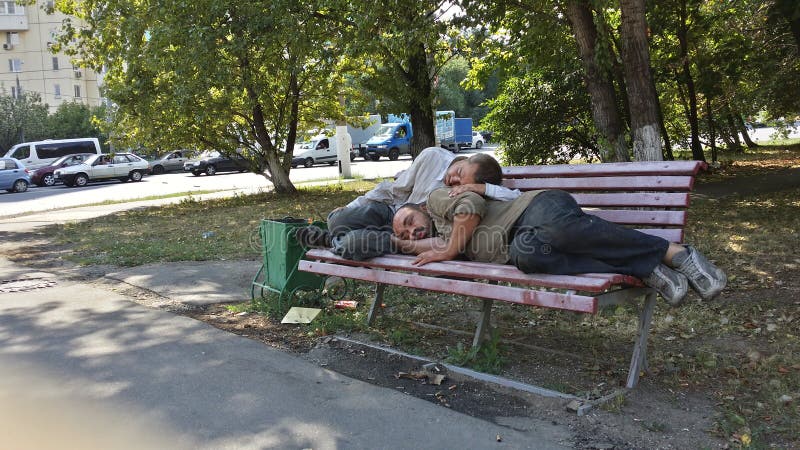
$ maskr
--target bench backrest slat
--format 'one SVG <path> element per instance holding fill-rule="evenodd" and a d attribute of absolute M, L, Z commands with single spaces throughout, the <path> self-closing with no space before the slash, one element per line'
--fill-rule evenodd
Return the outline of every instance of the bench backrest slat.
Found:
<path fill-rule="evenodd" d="M 633 191 L 688 191 L 692 189 L 693 183 L 693 177 L 689 176 L 616 176 L 612 177 L 589 177 L 553 178 L 503 179 L 503 185 L 509 188 L 525 191 L 541 189 L 562 189 L 568 191 L 600 191 L 604 190 Z"/>
<path fill-rule="evenodd" d="M 651 162 L 606 163 L 598 164 L 569 164 L 551 165 L 511 166 L 502 168 L 504 178 L 575 177 L 585 176 L 644 175 L 687 175 L 694 176 L 706 165 L 699 161 L 653 161 Z"/>
<path fill-rule="evenodd" d="M 689 204 L 689 194 L 684 192 L 678 193 L 668 193 L 631 192 L 627 193 L 573 193 L 572 195 L 581 206 L 636 207 L 677 208 L 686 208 Z"/>
<path fill-rule="evenodd" d="M 583 209 L 587 214 L 591 214 L 600 217 L 605 220 L 621 224 L 632 225 L 651 225 L 656 226 L 660 225 L 681 226 L 685 225 L 686 211 L 665 211 L 643 210 L 625 210 L 591 209 Z"/>
<path fill-rule="evenodd" d="M 684 230 L 679 228 L 655 228 L 639 229 L 637 228 L 638 231 L 651 235 L 660 237 L 670 242 L 679 243 L 683 242 L 684 236 Z"/>
<path fill-rule="evenodd" d="M 692 189 L 695 175 L 706 166 L 700 161 L 654 161 L 648 162 L 590 164 L 569 164 L 538 166 L 515 166 L 503 168 L 503 186 L 524 191 L 535 190 L 559 189 L 569 191 L 586 213 L 595 215 L 609 221 L 636 228 L 645 233 L 661 237 L 672 242 L 683 242 L 686 210 L 690 202 L 689 193 Z"/>

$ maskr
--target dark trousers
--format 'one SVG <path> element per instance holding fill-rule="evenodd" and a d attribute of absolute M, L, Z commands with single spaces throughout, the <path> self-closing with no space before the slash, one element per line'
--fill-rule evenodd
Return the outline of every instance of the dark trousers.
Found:
<path fill-rule="evenodd" d="M 509 251 L 510 263 L 527 273 L 544 273 L 568 275 L 582 273 L 620 273 L 641 278 L 649 275 L 661 261 L 670 243 L 664 239 L 621 226 L 583 212 L 568 192 L 557 190 L 549 190 L 537 195 L 517 221 L 512 231 Z"/>
<path fill-rule="evenodd" d="M 354 260 L 363 260 L 382 255 L 395 252 L 390 239 L 392 232 L 391 225 L 394 213 L 391 207 L 383 203 L 369 202 L 366 206 L 349 207 L 330 213 L 328 217 L 328 228 L 332 236 L 332 252 L 344 258 Z"/>

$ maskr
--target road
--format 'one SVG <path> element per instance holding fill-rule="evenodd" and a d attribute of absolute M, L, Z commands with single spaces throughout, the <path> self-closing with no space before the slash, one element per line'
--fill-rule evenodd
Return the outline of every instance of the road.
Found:
<path fill-rule="evenodd" d="M 0 218 L 27 213 L 113 201 L 130 201 L 151 197 L 182 193 L 193 193 L 213 191 L 229 191 L 231 195 L 235 193 L 251 193 L 271 189 L 271 184 L 263 176 L 251 173 L 241 173 L 221 173 L 212 177 L 202 175 L 198 177 L 183 173 L 173 173 L 146 177 L 139 183 L 121 183 L 115 180 L 106 182 L 92 183 L 83 188 L 68 188 L 62 185 L 47 187 L 32 187 L 25 193 L 0 193 Z M 377 162 L 365 161 L 360 158 L 352 163 L 352 173 L 354 177 L 369 179 L 391 177 L 411 164 L 411 156 L 403 155 L 396 161 L 390 161 L 385 158 Z M 321 165 L 310 168 L 299 167 L 290 171 L 290 178 L 295 184 L 312 181 L 333 180 L 338 179 L 338 166 Z M 471 149 L 463 151 L 464 155 L 480 152 L 494 155 L 494 147 L 485 147 L 481 150 Z"/>

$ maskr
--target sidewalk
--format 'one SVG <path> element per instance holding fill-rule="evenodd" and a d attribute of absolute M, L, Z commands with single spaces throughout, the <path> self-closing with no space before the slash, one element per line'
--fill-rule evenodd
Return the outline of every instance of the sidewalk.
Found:
<path fill-rule="evenodd" d="M 351 379 L 247 338 L 236 336 L 188 318 L 141 306 L 112 291 L 59 278 L 57 274 L 30 271 L 0 257 L 0 281 L 27 279 L 32 290 L 11 293 L 0 289 L 0 424 L 4 442 L 15 448 L 209 448 L 218 449 L 305 448 L 324 449 L 349 448 L 570 448 L 571 432 L 565 427 L 526 419 L 526 432 L 476 419 L 390 389 L 382 388 Z M 204 298 L 224 299 L 244 296 L 239 287 L 248 266 L 247 262 L 221 266 L 241 277 L 228 277 L 214 264 L 187 264 L 169 271 L 154 266 L 124 270 L 109 276 L 180 299 L 165 283 L 170 280 L 178 286 L 199 278 L 206 282 L 183 300 L 202 303 Z"/>

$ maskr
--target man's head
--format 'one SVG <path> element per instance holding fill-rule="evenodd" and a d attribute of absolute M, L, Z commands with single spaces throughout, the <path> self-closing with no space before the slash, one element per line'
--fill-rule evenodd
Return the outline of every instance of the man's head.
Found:
<path fill-rule="evenodd" d="M 482 153 L 478 153 L 467 158 L 463 157 L 458 157 L 452 161 L 446 172 L 444 181 L 446 186 L 455 186 L 469 184 L 484 184 L 488 183 L 498 185 L 501 183 L 502 175 L 502 171 L 498 162 L 491 156 Z"/>
<path fill-rule="evenodd" d="M 420 205 L 411 203 L 407 203 L 400 207 L 396 212 L 392 221 L 392 228 L 395 235 L 404 240 L 418 240 L 427 238 L 433 236 L 433 223 L 431 218 L 425 209 Z"/>

